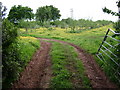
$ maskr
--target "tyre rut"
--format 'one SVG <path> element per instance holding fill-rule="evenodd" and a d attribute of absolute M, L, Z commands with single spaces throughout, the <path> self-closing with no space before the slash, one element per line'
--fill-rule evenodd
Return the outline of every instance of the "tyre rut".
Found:
<path fill-rule="evenodd" d="M 61 43 L 66 44 L 73 46 L 78 53 L 79 55 L 79 57 L 82 61 L 86 71 L 86 73 L 91 82 L 92 88 L 118 88 L 115 84 L 110 81 L 103 71 L 96 62 L 92 55 L 91 55 L 87 53 L 82 49 L 76 45 L 74 44 L 59 40 L 49 39 L 39 38 L 37 39 L 44 40 L 53 41 Z"/>
<path fill-rule="evenodd" d="M 34 55 L 32 59 L 29 63 L 28 66 L 26 66 L 25 70 L 22 72 L 20 77 L 18 81 L 15 82 L 12 88 L 14 89 L 15 88 L 49 88 L 50 80 L 52 76 L 51 63 L 49 54 L 51 46 L 51 43 L 44 41 L 42 40 L 53 41 L 58 42 L 63 44 L 67 44 L 73 47 L 74 47 L 74 48 L 78 53 L 79 57 L 82 61 L 84 66 L 86 75 L 87 75 L 91 82 L 92 88 L 117 88 L 117 86 L 111 82 L 110 81 L 106 76 L 105 74 L 96 62 L 92 56 L 93 55 L 91 55 L 87 53 L 82 49 L 76 45 L 74 44 L 63 41 L 51 39 L 49 39 L 37 38 L 41 40 L 41 47 Z"/>
<path fill-rule="evenodd" d="M 12 88 L 14 89 L 17 88 L 48 88 L 49 86 L 49 82 L 51 75 L 51 70 L 50 65 L 51 67 L 51 62 L 49 57 L 49 53 L 51 45 L 52 44 L 44 41 L 41 41 L 41 47 L 34 55 L 32 59 L 26 67 L 24 71 L 22 72 L 20 77 L 18 81 L 15 82 Z"/>

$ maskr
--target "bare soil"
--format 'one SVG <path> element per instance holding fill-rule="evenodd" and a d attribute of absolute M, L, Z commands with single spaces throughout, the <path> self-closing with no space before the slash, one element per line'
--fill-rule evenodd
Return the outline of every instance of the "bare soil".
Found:
<path fill-rule="evenodd" d="M 50 39 L 44 39 L 40 38 L 38 39 L 45 40 L 53 41 L 57 42 L 70 45 L 73 46 L 78 53 L 79 55 L 79 57 L 82 61 L 86 71 L 86 73 L 91 82 L 92 88 L 117 88 L 117 86 L 109 80 L 103 71 L 99 66 L 95 60 L 92 55 L 88 54 L 87 52 L 76 45 L 75 45 L 71 43 L 66 42 L 58 40 Z"/>
<path fill-rule="evenodd" d="M 44 41 L 41 41 L 41 47 L 34 55 L 32 59 L 29 63 L 28 65 L 23 72 L 22 72 L 20 77 L 18 81 L 16 81 L 12 88 L 14 89 L 15 88 L 47 88 L 49 87 L 49 83 L 51 76 L 51 63 L 49 53 L 51 45 L 52 44 Z"/>
<path fill-rule="evenodd" d="M 53 41 L 61 43 L 70 45 L 74 47 L 76 51 L 77 52 L 78 52 L 80 60 L 82 60 L 84 66 L 86 71 L 86 75 L 87 75 L 91 82 L 92 88 L 117 88 L 117 86 L 111 82 L 110 81 L 106 76 L 105 74 L 96 62 L 93 57 L 93 56 L 85 52 L 84 50 L 77 46 L 71 43 L 66 42 L 58 40 L 51 39 L 47 39 L 37 38 L 41 40 L 41 47 L 34 55 L 32 59 L 29 63 L 28 65 L 23 72 L 22 72 L 20 77 L 18 81 L 15 82 L 12 88 L 14 89 L 15 88 L 49 88 L 50 82 L 51 76 L 52 78 L 51 62 L 49 54 L 51 46 L 51 43 L 43 41 L 44 40 Z M 81 81 L 80 79 L 79 81 Z M 74 81 L 73 83 L 75 83 Z"/>

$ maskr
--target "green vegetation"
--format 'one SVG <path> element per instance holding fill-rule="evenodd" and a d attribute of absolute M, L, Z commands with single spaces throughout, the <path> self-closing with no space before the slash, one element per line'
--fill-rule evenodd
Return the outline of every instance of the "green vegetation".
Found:
<path fill-rule="evenodd" d="M 65 28 L 67 29 L 68 27 L 72 30 L 68 32 L 73 33 L 78 33 L 82 31 L 80 30 L 85 30 L 92 29 L 107 25 L 111 23 L 113 23 L 113 22 L 105 20 L 101 20 L 95 21 L 82 19 L 76 20 L 70 19 L 72 18 L 69 18 L 65 19 L 60 20 L 62 21 L 59 20 L 51 22 L 50 24 L 56 27 Z"/>
<path fill-rule="evenodd" d="M 55 20 L 59 19 L 61 15 L 59 14 L 60 12 L 61 11 L 57 9 L 59 8 L 56 8 L 52 5 L 48 6 L 39 7 L 36 12 L 36 20 L 40 22 L 40 24 L 44 24 L 44 22 L 49 21 Z"/>
<path fill-rule="evenodd" d="M 111 10 L 105 7 L 104 9 L 103 7 L 103 12 L 114 15 L 115 16 L 119 16 L 120 19 L 120 10 L 118 13 Z M 117 3 L 117 7 L 120 8 L 120 0 L 119 0 L 115 3 Z"/>
<path fill-rule="evenodd" d="M 53 75 L 54 75 L 52 79 L 51 84 L 52 86 L 50 87 L 55 88 L 72 88 L 72 83 L 70 83 L 70 76 L 71 76 L 69 71 L 65 68 L 65 66 L 67 63 L 65 59 L 66 59 L 63 47 L 61 44 L 57 43 L 58 44 L 54 43 L 52 48 L 51 55 L 52 63 Z M 61 48 L 58 48 L 59 47 Z"/>
<path fill-rule="evenodd" d="M 32 33 L 29 29 L 28 33 L 25 34 L 24 32 L 26 31 L 23 29 L 21 29 L 20 33 L 22 34 L 20 35 L 27 36 L 40 37 L 45 38 L 49 38 L 58 39 L 70 42 L 75 44 L 81 47 L 87 51 L 93 54 L 94 54 L 98 51 L 97 50 L 103 39 L 105 34 L 108 29 L 108 28 L 112 28 L 114 31 L 113 26 L 111 23 L 110 25 L 104 26 L 99 28 L 87 30 L 81 30 L 81 32 L 77 33 L 67 33 L 72 30 L 69 28 L 68 27 L 66 31 L 66 29 L 58 28 L 53 28 L 53 30 L 52 31 L 47 29 L 48 28 L 44 28 L 34 29 Z"/>
<path fill-rule="evenodd" d="M 7 88 L 11 87 L 12 83 L 19 78 L 20 71 L 21 73 L 27 64 L 31 59 L 36 50 L 40 47 L 40 42 L 36 38 L 30 37 L 19 37 L 17 32 L 18 30 L 18 28 L 13 24 L 8 21 L 10 20 L 4 19 L 2 25 L 2 66 L 3 64 L 2 68 L 3 72 L 2 71 L 3 76 L 2 78 L 3 88 Z"/>
<path fill-rule="evenodd" d="M 14 17 L 13 19 L 11 15 L 11 19 L 9 17 L 9 20 L 4 18 L 5 13 L 6 9 L 6 7 L 2 6 L 2 4 L 0 1 L 0 22 L 1 20 L 2 22 L 2 28 L 1 26 L 2 30 L 2 35 L 0 35 L 2 38 L 2 49 L 1 51 L 0 49 L 0 53 L 2 51 L 2 66 L 1 65 L 0 67 L 2 67 L 2 85 L 3 88 L 7 88 L 11 87 L 12 83 L 19 78 L 20 72 L 22 72 L 27 64 L 31 59 L 36 50 L 40 47 L 40 43 L 38 39 L 31 37 L 33 38 L 29 37 L 19 37 L 17 32 L 18 30 L 18 29 L 14 24 L 9 21 L 10 19 L 11 21 L 12 18 L 13 22 L 17 22 L 13 20 L 16 19 L 14 20 L 20 20 L 20 18 L 15 19 L 14 15 L 12 16 Z M 22 17 L 21 15 L 21 18 L 27 18 L 25 19 L 29 18 L 26 16 Z M 27 8 L 27 10 L 29 9 L 30 11 L 30 8 Z M 23 8 L 20 6 L 19 6 L 19 7 Z M 13 14 L 12 12 L 11 14 Z M 0 47 L 1 48 L 1 44 Z M 1 80 L 0 82 L 1 84 Z M 14 8 L 15 10 L 15 7 Z M 1 22 L 0 23 L 1 25 Z"/>
<path fill-rule="evenodd" d="M 2 89 L 2 22 L 4 18 L 6 9 L 6 7 L 2 5 L 1 1 L 0 4 L 0 89 Z"/>
<path fill-rule="evenodd" d="M 107 13 L 108 14 L 115 15 L 113 16 L 118 16 L 119 19 L 118 20 L 114 25 L 114 28 L 117 30 L 114 32 L 120 33 L 120 0 L 119 0 L 116 2 L 118 9 L 118 13 L 111 10 L 105 7 L 104 9 L 103 7 L 103 12 Z M 117 50 L 118 48 L 118 53 L 117 54 L 120 59 L 120 45 L 118 45 Z M 116 53 L 116 52 L 117 51 L 113 52 Z M 120 41 L 120 36 L 119 39 Z"/>
<path fill-rule="evenodd" d="M 6 19 L 4 19 L 2 26 L 2 58 L 3 56 L 2 61 L 3 68 L 2 66 L 3 72 L 3 88 L 7 88 L 11 86 L 12 82 L 16 80 L 19 76 L 19 74 L 24 68 L 27 64 L 28 62 L 31 58 L 34 52 L 38 49 L 40 45 L 38 40 L 37 39 L 32 37 L 33 38 L 27 37 L 27 38 L 22 37 L 18 37 L 17 31 L 18 29 L 11 23 Z"/>
<path fill-rule="evenodd" d="M 16 45 L 17 39 L 17 28 L 11 23 L 6 19 L 4 19 L 2 26 L 2 62 L 3 68 L 2 66 L 3 72 L 3 82 L 4 84 L 5 80 L 9 79 L 7 78 L 13 79 L 13 76 L 16 76 L 15 70 L 16 71 L 18 70 L 17 65 L 18 67 L 18 63 L 14 61 L 16 61 L 18 59 L 19 62 L 18 56 L 16 52 L 17 52 L 17 47 L 13 47 Z M 10 83 L 9 81 L 12 81 L 10 80 L 8 81 L 6 82 Z"/>
<path fill-rule="evenodd" d="M 10 20 L 5 19 L 4 17 L 6 9 L 6 7 L 2 6 L 2 4 L 0 1 L 0 21 L 3 21 L 2 24 L 2 65 L 3 73 L 2 71 L 3 77 L 3 88 L 7 88 L 11 86 L 14 80 L 15 81 L 19 76 L 19 74 L 24 68 L 27 64 L 28 62 L 31 58 L 34 52 L 38 49 L 40 45 L 39 46 L 39 41 L 37 39 L 28 37 L 30 39 L 23 39 L 20 37 L 18 37 L 18 32 L 17 34 L 18 29 L 14 24 L 10 23 L 10 21 L 14 23 L 18 23 L 19 20 L 24 19 L 31 19 L 33 16 L 31 8 L 25 7 L 20 6 L 20 4 L 17 8 L 16 6 L 12 7 L 8 18 Z M 12 13 L 15 11 L 16 11 L 16 13 Z M 0 23 L 1 25 L 1 22 Z M 33 40 L 35 41 L 32 41 Z"/>
<path fill-rule="evenodd" d="M 53 76 L 51 82 L 51 88 L 90 88 L 90 82 L 86 75 L 85 76 L 85 71 L 82 63 L 81 60 L 80 61 L 77 54 L 74 50 L 74 48 L 68 45 L 64 44 L 56 43 L 57 42 L 52 42 L 53 44 L 51 52 L 52 66 Z M 75 84 L 78 83 L 78 82 L 74 82 L 74 80 L 75 80 L 82 80 L 80 81 L 79 82 L 79 84 Z"/>
<path fill-rule="evenodd" d="M 3 88 L 7 88 L 11 87 L 12 83 L 19 78 L 20 72 L 22 72 L 23 71 L 25 67 L 31 59 L 36 50 L 40 47 L 40 43 L 39 40 L 35 39 L 37 38 L 29 37 L 18 37 L 17 42 L 18 43 L 13 43 L 9 46 L 8 47 L 7 49 L 6 47 L 6 52 L 8 53 L 6 57 L 3 57 Z M 17 50 L 16 51 L 16 52 L 13 51 Z M 2 54 L 5 55 L 5 53 Z"/>
<path fill-rule="evenodd" d="M 114 27 L 116 31 L 114 32 L 119 33 L 120 33 L 120 0 L 118 0 L 116 3 L 118 8 L 118 12 L 115 12 L 105 7 L 104 9 L 103 7 L 103 12 L 107 13 L 108 14 L 115 15 L 113 16 L 118 16 L 118 20 L 114 25 Z M 112 66 L 116 69 L 114 70 L 116 71 L 114 72 L 113 71 L 109 68 L 104 66 L 106 71 L 107 72 L 109 72 L 107 74 L 109 75 L 111 79 L 117 83 L 119 81 L 115 81 L 117 80 L 113 78 L 115 78 L 113 74 L 113 73 L 116 74 L 119 80 L 120 76 L 120 75 L 119 75 L 115 73 L 116 72 L 119 72 L 120 71 L 120 67 L 118 67 L 115 65 L 113 64 L 115 63 L 112 63 L 108 60 L 110 63 L 110 67 Z M 117 55 L 118 58 L 114 60 L 118 63 L 120 62 L 120 43 L 117 47 L 116 45 L 116 49 L 113 50 L 114 54 Z M 118 38 L 120 41 L 120 37 L 118 34 Z M 120 86 L 120 80 L 118 85 Z M 115 38 L 117 35 L 114 35 Z M 112 54 L 111 57 L 113 57 Z M 114 43 L 113 41 L 112 43 Z M 118 42 L 117 41 L 117 43 L 118 43 Z M 119 66 L 119 65 L 118 64 L 118 66 Z M 109 73 L 110 72 L 112 73 Z"/>
<path fill-rule="evenodd" d="M 29 62 L 31 58 L 35 52 L 40 46 L 40 44 L 39 40 L 35 39 L 37 38 L 29 37 L 20 37 L 18 41 L 17 46 L 19 48 L 17 48 L 19 52 L 18 51 L 19 55 L 19 57 L 21 61 L 22 59 L 21 64 L 23 67 L 26 66 L 27 62 L 28 64 L 28 60 Z"/>
<path fill-rule="evenodd" d="M 12 7 L 6 20 L 4 17 L 6 9 L 5 7 L 3 8 L 1 1 L 0 4 L 0 21 L 3 21 L 2 26 L 2 51 L 3 63 L 2 61 L 3 67 L 3 88 L 8 87 L 10 87 L 14 81 L 18 78 L 21 71 L 23 71 L 23 70 L 30 60 L 34 52 L 38 49 L 40 45 L 39 40 L 33 37 L 49 38 L 58 39 L 72 43 L 73 43 L 84 49 L 88 52 L 95 56 L 96 53 L 101 43 L 108 28 L 112 28 L 113 30 L 113 22 L 104 20 L 100 20 L 96 21 L 82 19 L 76 20 L 74 20 L 70 18 L 59 20 L 57 19 L 59 19 L 61 15 L 59 13 L 61 12 L 56 8 L 52 6 L 53 5 L 40 7 L 37 10 L 35 16 L 32 12 L 32 9 L 28 7 L 24 7 L 20 5 Z M 54 88 L 74 88 L 79 87 L 90 88 L 90 84 L 88 79 L 85 75 L 84 72 L 84 68 L 82 62 L 77 58 L 78 56 L 72 47 L 65 45 L 53 42 L 52 41 L 53 45 L 51 53 L 52 61 L 53 77 L 51 81 L 51 87 Z M 113 80 L 115 79 L 112 75 L 108 66 L 104 66 L 103 63 L 96 58 L 96 61 L 102 66 L 105 71 L 112 79 Z M 76 79 L 80 78 L 82 82 L 78 85 L 74 83 L 72 83 L 72 80 Z M 111 13 L 111 14 L 119 16 L 119 14 L 111 11 L 109 9 L 105 8 L 104 12 Z M 120 28 L 119 29 L 120 24 L 118 21 L 114 26 L 115 29 L 116 27 L 116 32 L 119 32 Z M 31 19 L 34 19 L 34 15 L 36 20 L 31 21 Z M 120 2 L 119 0 L 118 7 L 119 7 Z M 119 52 L 120 50 L 119 45 L 118 48 Z M 109 41 L 109 42 L 114 43 L 114 42 Z M 17 28 L 21 28 L 20 30 Z M 74 70 L 76 71 L 72 71 L 72 69 Z M 77 77 L 75 76 L 73 75 L 77 75 Z"/>
<path fill-rule="evenodd" d="M 9 19 L 12 23 L 17 24 L 18 24 L 20 20 L 24 19 L 25 20 L 30 20 L 34 18 L 34 14 L 32 12 L 33 10 L 32 9 L 28 7 L 24 7 L 20 5 L 16 6 L 15 4 L 10 10 L 8 17 L 8 21 Z"/>
<path fill-rule="evenodd" d="M 100 67 L 101 65 L 102 67 L 105 71 L 107 75 L 111 78 L 111 80 L 115 81 L 115 79 L 111 73 L 109 67 L 110 66 L 105 66 L 97 57 L 96 59 L 96 54 L 99 47 L 105 35 L 107 30 L 109 29 L 107 28 L 110 28 L 114 30 L 116 29 L 113 28 L 113 24 L 109 24 L 111 25 L 108 25 L 98 28 L 86 30 L 82 29 L 84 30 L 80 30 L 82 31 L 78 33 L 67 33 L 72 30 L 69 28 L 65 29 L 61 28 L 53 28 L 53 30 L 49 30 L 46 28 L 41 28 L 33 30 L 33 32 L 28 31 L 28 33 L 24 34 L 21 35 L 26 36 L 31 36 L 35 37 L 48 38 L 57 39 L 65 41 L 76 44 L 77 45 L 93 55 L 98 63 L 99 63 Z M 24 33 L 24 31 L 22 28 L 21 33 Z M 108 42 L 113 43 L 115 42 L 112 42 L 108 40 Z M 111 62 L 111 64 L 113 67 L 114 65 L 113 63 L 113 66 Z M 111 33 L 110 33 L 111 35 L 113 34 Z"/>

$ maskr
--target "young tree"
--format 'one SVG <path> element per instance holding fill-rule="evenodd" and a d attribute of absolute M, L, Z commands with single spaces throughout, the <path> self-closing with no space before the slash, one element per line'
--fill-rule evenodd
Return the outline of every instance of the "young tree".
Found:
<path fill-rule="evenodd" d="M 46 6 L 40 7 L 37 9 L 36 16 L 36 20 L 39 21 L 41 22 L 39 23 L 43 23 L 47 21 L 51 21 L 54 20 L 52 21 L 59 19 L 61 15 L 60 14 L 60 10 L 59 12 L 58 8 L 56 8 L 51 5 L 50 6 Z"/>
<path fill-rule="evenodd" d="M 19 20 L 19 22 L 18 27 L 21 28 L 25 28 L 26 32 L 28 32 L 28 28 L 30 27 L 30 22 L 26 21 L 25 22 L 23 18 L 22 20 Z"/>
<path fill-rule="evenodd" d="M 103 7 L 103 12 L 114 15 L 114 16 L 118 16 L 118 21 L 115 25 L 114 27 L 115 27 L 117 32 L 120 32 L 120 0 L 119 0 L 115 3 L 117 3 L 118 9 L 118 14 L 117 12 L 113 12 L 113 11 L 105 7 L 104 9 Z"/>
<path fill-rule="evenodd" d="M 15 24 L 15 23 L 19 23 L 19 21 L 23 19 L 26 20 L 30 20 L 34 18 L 34 15 L 32 11 L 34 11 L 32 9 L 26 6 L 27 7 L 24 7 L 20 5 L 16 6 L 16 5 L 11 8 L 8 16 L 8 20 L 9 20 Z"/>

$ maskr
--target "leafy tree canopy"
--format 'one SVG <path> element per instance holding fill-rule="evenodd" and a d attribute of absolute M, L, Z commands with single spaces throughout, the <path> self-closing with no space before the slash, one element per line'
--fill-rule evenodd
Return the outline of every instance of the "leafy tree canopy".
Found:
<path fill-rule="evenodd" d="M 103 12 L 114 15 L 115 16 L 119 16 L 120 18 L 120 13 L 114 12 L 111 10 L 105 7 L 104 9 L 103 7 Z M 116 2 L 119 9 L 120 7 L 120 0 L 117 2 Z"/>
<path fill-rule="evenodd" d="M 120 14 L 116 12 L 114 12 L 111 10 L 105 7 L 104 9 L 103 7 L 103 12 L 114 15 L 115 16 L 120 16 Z"/>
<path fill-rule="evenodd" d="M 6 7 L 2 5 L 2 2 L 0 2 L 0 21 L 3 19 L 6 14 L 5 11 L 8 9 Z"/>
<path fill-rule="evenodd" d="M 41 21 L 39 22 L 49 21 L 54 20 L 52 21 L 59 19 L 61 15 L 60 14 L 60 10 L 57 9 L 59 8 L 56 8 L 51 5 L 50 6 L 46 6 L 40 7 L 37 9 L 36 16 L 36 20 Z"/>
<path fill-rule="evenodd" d="M 33 17 L 34 19 L 34 14 L 31 12 L 34 11 L 30 8 L 26 6 L 27 7 L 24 7 L 20 5 L 16 6 L 17 5 L 13 6 L 10 10 L 8 17 L 8 21 L 9 20 L 14 23 L 18 23 L 19 21 L 19 20 L 23 19 L 27 19 L 28 20 L 29 19 L 30 21 Z"/>

